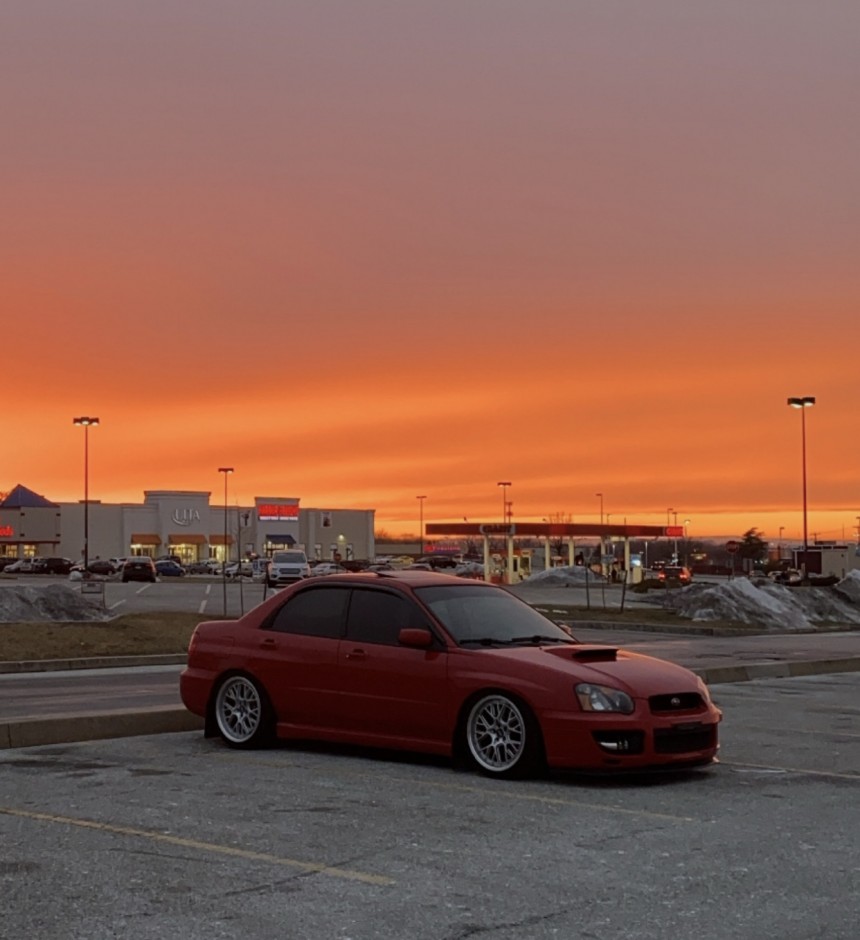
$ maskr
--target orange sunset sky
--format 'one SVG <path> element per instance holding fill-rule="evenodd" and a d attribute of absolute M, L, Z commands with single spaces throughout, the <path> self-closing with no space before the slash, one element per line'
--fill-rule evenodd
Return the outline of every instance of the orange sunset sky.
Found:
<path fill-rule="evenodd" d="M 560 514 L 597 522 L 600 492 L 611 521 L 664 524 L 671 506 L 693 537 L 735 535 L 754 525 L 771 538 L 799 539 L 802 529 L 801 416 L 785 404 L 787 396 L 817 396 L 806 416 L 810 538 L 856 538 L 860 506 L 858 475 L 860 240 L 860 5 L 854 0 L 724 0 L 714 3 L 591 0 L 360 0 L 187 0 L 7 0 L 0 15 L 3 350 L 2 491 L 22 484 L 56 501 L 83 497 L 83 433 L 72 416 L 97 414 L 102 424 L 90 432 L 90 498 L 139 503 L 148 489 L 210 490 L 221 499 L 220 465 L 234 466 L 229 500 L 249 503 L 257 496 L 299 496 L 304 507 L 375 508 L 378 530 L 416 533 L 422 494 L 425 522 L 500 519 L 505 479 L 515 521 Z"/>

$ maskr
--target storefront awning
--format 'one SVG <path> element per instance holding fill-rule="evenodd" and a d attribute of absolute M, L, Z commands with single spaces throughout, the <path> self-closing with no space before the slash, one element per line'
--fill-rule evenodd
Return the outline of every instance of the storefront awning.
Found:
<path fill-rule="evenodd" d="M 225 540 L 225 536 L 222 534 L 212 534 L 209 538 L 209 545 L 232 545 L 234 541 L 232 535 L 227 535 Z"/>
<path fill-rule="evenodd" d="M 201 534 L 174 533 L 169 535 L 168 540 L 171 545 L 202 545 L 206 544 L 206 537 Z"/>
<path fill-rule="evenodd" d="M 131 534 L 131 544 L 150 545 L 160 545 L 162 541 L 158 534 L 151 533 Z"/>
<path fill-rule="evenodd" d="M 289 534 L 267 534 L 266 537 L 267 542 L 274 544 L 282 544 L 291 546 L 296 544 L 295 538 Z"/>

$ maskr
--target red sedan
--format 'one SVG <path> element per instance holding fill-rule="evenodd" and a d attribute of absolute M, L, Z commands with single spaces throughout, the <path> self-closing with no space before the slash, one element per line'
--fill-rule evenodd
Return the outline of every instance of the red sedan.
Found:
<path fill-rule="evenodd" d="M 200 623 L 192 636 L 180 686 L 182 699 L 189 711 L 204 717 L 207 735 L 219 734 L 232 747 L 259 747 L 275 739 L 311 739 L 428 752 L 465 758 L 482 772 L 499 777 L 525 776 L 545 767 L 600 771 L 687 767 L 708 764 L 717 757 L 719 713 L 702 679 L 679 665 L 607 646 L 579 644 L 569 633 L 502 588 L 430 572 L 381 571 L 305 580 L 275 595 L 238 620 Z"/>

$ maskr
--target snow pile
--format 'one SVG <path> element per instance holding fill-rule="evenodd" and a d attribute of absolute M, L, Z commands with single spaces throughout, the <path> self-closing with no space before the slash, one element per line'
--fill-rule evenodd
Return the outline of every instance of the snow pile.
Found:
<path fill-rule="evenodd" d="M 838 592 L 850 601 L 854 603 L 860 603 L 860 570 L 856 569 L 851 571 L 838 583 L 834 586 L 834 590 Z"/>
<path fill-rule="evenodd" d="M 752 580 L 742 577 L 718 584 L 693 584 L 676 591 L 670 590 L 659 596 L 650 597 L 654 602 L 674 611 L 681 617 L 695 621 L 731 620 L 768 627 L 774 631 L 813 631 L 817 623 L 860 624 L 860 605 L 853 603 L 843 595 L 829 588 L 792 588 L 765 580 Z M 851 579 L 858 593 L 860 598 L 860 579 Z"/>
<path fill-rule="evenodd" d="M 603 580 L 600 576 L 583 566 L 565 566 L 547 569 L 531 575 L 522 582 L 530 585 L 551 586 L 555 585 L 564 586 L 583 586 L 587 581 L 598 583 Z"/>
<path fill-rule="evenodd" d="M 110 619 L 110 615 L 99 601 L 94 601 L 68 586 L 61 584 L 51 584 L 43 587 L 16 585 L 0 586 L 0 623 L 63 621 L 71 622 L 102 621 Z"/>

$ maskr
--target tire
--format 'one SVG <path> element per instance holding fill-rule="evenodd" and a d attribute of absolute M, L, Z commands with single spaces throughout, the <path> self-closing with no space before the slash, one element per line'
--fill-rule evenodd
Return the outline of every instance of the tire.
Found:
<path fill-rule="evenodd" d="M 520 778 L 533 775 L 544 765 L 543 745 L 539 727 L 529 708 L 510 695 L 498 691 L 480 696 L 470 707 L 463 725 L 462 751 L 477 770 L 486 775 L 498 778 Z"/>
<path fill-rule="evenodd" d="M 245 674 L 229 676 L 221 682 L 215 697 L 213 709 L 215 725 L 226 745 L 237 748 L 255 748 L 267 746 L 273 740 L 273 713 L 267 696 L 260 683 Z"/>

